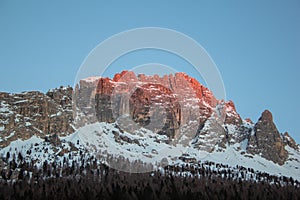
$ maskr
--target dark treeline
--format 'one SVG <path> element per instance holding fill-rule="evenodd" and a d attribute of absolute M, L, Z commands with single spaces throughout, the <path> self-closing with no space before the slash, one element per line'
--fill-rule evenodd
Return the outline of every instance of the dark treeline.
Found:
<path fill-rule="evenodd" d="M 241 166 L 237 166 L 233 169 L 226 165 L 218 164 L 212 162 L 194 163 L 188 163 L 180 165 L 170 165 L 152 172 L 139 174 L 122 172 L 108 167 L 93 156 L 89 157 L 83 153 L 76 161 L 71 154 L 63 157 L 60 162 L 55 162 L 49 163 L 46 161 L 38 167 L 33 161 L 29 162 L 25 160 L 21 154 L 17 155 L 6 155 L 2 160 L 5 166 L 2 166 L 0 180 L 0 199 L 165 199 L 276 199 L 299 199 L 300 195 L 300 183 L 292 178 L 272 176 L 265 173 L 256 172 L 250 168 L 245 168 Z M 120 158 L 116 161 L 126 164 L 125 158 Z M 135 163 L 135 166 L 143 165 L 143 163 Z"/>
<path fill-rule="evenodd" d="M 120 172 L 107 168 L 105 172 L 95 178 L 92 172 L 88 173 L 83 176 L 75 176 L 52 178 L 25 179 L 13 182 L 8 182 L 2 181 L 0 188 L 0 199 L 164 199 L 162 200 L 171 199 L 298 199 L 300 196 L 300 189 L 290 185 L 286 186 L 282 186 L 264 183 L 255 183 L 248 181 L 238 181 L 228 180 L 216 177 L 212 179 L 168 175 L 163 176 L 157 172 L 153 173 L 133 174 Z"/>

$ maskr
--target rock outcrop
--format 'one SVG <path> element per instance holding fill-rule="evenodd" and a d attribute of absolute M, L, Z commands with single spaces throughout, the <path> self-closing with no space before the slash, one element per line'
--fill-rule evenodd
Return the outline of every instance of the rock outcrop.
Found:
<path fill-rule="evenodd" d="M 289 132 L 285 132 L 283 136 L 284 136 L 284 143 L 290 147 L 296 150 L 299 150 L 299 146 L 295 141 L 288 133 Z"/>
<path fill-rule="evenodd" d="M 273 121 L 272 113 L 270 111 L 266 110 L 262 113 L 262 114 L 258 121 L 255 125 L 255 134 L 250 137 L 248 148 L 248 152 L 255 154 L 258 154 L 265 158 L 281 165 L 286 161 L 288 157 L 288 153 L 285 149 L 285 145 L 283 137 L 279 132 L 276 127 Z"/>
<path fill-rule="evenodd" d="M 225 120 L 225 124 L 232 124 L 238 126 L 240 126 L 242 124 L 242 120 L 240 116 L 237 112 L 234 104 L 232 101 L 229 101 L 225 103 L 225 109 L 226 109 L 225 111 L 226 115 Z"/>

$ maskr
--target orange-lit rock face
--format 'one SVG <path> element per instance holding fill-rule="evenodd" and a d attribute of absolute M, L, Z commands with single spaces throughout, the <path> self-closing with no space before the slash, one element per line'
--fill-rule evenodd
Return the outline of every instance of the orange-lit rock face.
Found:
<path fill-rule="evenodd" d="M 129 104 L 130 115 L 134 122 L 151 130 L 160 134 L 165 134 L 174 138 L 175 132 L 179 129 L 181 117 L 181 109 L 178 100 L 174 94 L 170 89 L 163 86 L 160 84 L 147 83 L 139 87 L 134 91 L 130 97 Z"/>
<path fill-rule="evenodd" d="M 211 116 L 213 108 L 218 104 L 218 101 L 208 89 L 202 85 L 195 79 L 183 73 L 172 74 L 161 77 L 157 75 L 149 76 L 141 74 L 137 75 L 130 71 L 125 71 L 115 74 L 114 79 L 104 78 L 100 78 L 92 83 L 89 79 L 88 83 L 80 82 L 80 89 L 76 91 L 79 95 L 79 98 L 83 103 L 78 102 L 77 105 L 81 105 L 87 117 L 84 123 L 92 123 L 96 121 L 105 122 L 114 122 L 121 116 L 125 114 L 130 114 L 134 122 L 140 125 L 144 126 L 148 125 L 152 122 L 159 121 L 164 122 L 160 130 L 156 127 L 155 131 L 162 133 L 168 130 L 166 135 L 174 136 L 181 125 L 187 124 L 192 121 L 197 121 L 201 125 Z M 154 111 L 159 109 L 159 112 Z"/>

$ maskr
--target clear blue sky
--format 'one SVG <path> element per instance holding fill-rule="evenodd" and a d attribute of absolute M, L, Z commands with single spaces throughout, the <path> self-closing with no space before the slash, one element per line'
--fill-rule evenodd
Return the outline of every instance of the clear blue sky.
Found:
<path fill-rule="evenodd" d="M 62 85 L 72 85 L 77 71 L 87 54 L 100 42 L 112 35 L 133 28 L 149 26 L 170 28 L 186 34 L 193 38 L 206 49 L 217 65 L 222 75 L 225 85 L 228 99 L 232 99 L 235 103 L 238 111 L 243 118 L 249 117 L 256 122 L 264 108 L 271 110 L 278 128 L 282 132 L 287 131 L 300 143 L 299 92 L 300 78 L 300 1 L 279 1 L 275 0 L 265 1 L 168 1 L 112 1 L 69 1 L 22 1 L 0 0 L 0 91 L 17 92 L 31 90 L 37 90 L 44 91 Z M 145 57 L 138 56 L 135 61 L 124 61 L 123 66 L 137 64 L 141 64 L 145 61 L 150 62 L 158 62 L 176 65 L 176 59 L 168 62 L 168 56 L 150 52 Z M 186 73 L 191 74 L 190 68 L 180 66 Z"/>

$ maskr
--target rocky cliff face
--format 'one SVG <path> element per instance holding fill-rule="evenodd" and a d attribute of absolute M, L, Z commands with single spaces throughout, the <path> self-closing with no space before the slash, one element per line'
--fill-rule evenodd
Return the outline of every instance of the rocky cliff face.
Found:
<path fill-rule="evenodd" d="M 61 87 L 61 88 L 52 90 L 45 94 L 36 91 L 32 92 L 26 92 L 18 94 L 0 93 L 0 104 L 1 102 L 0 111 L 0 147 L 7 146 L 12 141 L 19 139 L 28 139 L 34 135 L 37 135 L 43 137 L 46 135 L 51 135 L 56 134 L 61 135 L 65 135 L 73 132 L 72 124 L 73 120 L 72 113 L 72 88 Z"/>

